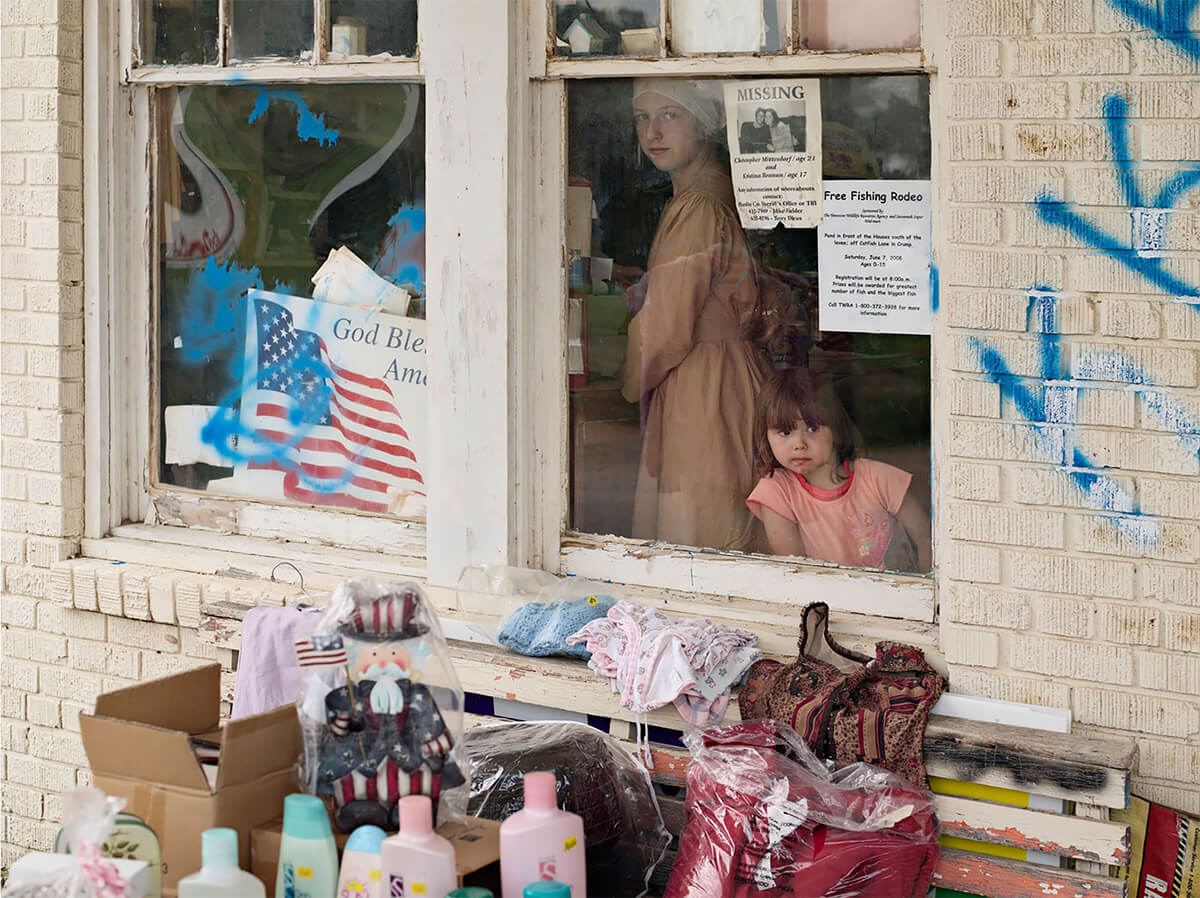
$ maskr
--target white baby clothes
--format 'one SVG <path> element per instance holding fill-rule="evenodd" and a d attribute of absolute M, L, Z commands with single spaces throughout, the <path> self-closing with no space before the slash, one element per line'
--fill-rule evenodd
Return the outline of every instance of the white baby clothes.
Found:
<path fill-rule="evenodd" d="M 239 719 L 299 701 L 303 687 L 300 669 L 295 658 L 295 640 L 310 635 L 321 619 L 322 611 L 314 608 L 256 606 L 246 613 L 243 623 L 231 719 Z"/>
<path fill-rule="evenodd" d="M 752 633 L 699 619 L 678 618 L 622 600 L 611 608 L 606 617 L 591 621 L 566 641 L 573 644 L 584 643 L 592 656 L 589 666 L 600 676 L 608 678 L 623 707 L 641 714 L 673 702 L 686 720 L 701 726 L 719 722 L 728 703 L 728 691 L 762 654 L 753 647 L 757 639 Z"/>

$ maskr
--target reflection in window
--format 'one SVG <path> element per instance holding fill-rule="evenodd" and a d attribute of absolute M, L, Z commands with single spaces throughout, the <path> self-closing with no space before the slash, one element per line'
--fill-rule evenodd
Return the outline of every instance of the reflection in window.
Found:
<path fill-rule="evenodd" d="M 314 39 L 314 9 L 312 0 L 233 0 L 232 15 L 231 54 L 234 60 L 247 60 L 265 57 L 311 59 Z"/>
<path fill-rule="evenodd" d="M 423 517 L 425 445 L 424 118 L 422 90 L 418 85 L 374 85 L 194 87 L 164 91 L 158 108 L 159 308 L 160 479 L 165 483 L 220 493 Z"/>
<path fill-rule="evenodd" d="M 354 56 L 385 54 L 396 56 L 412 56 L 416 52 L 417 0 L 332 0 L 330 7 L 330 31 L 329 56 L 338 59 Z"/>
<path fill-rule="evenodd" d="M 717 549 L 799 554 L 850 565 L 906 570 L 928 570 L 930 442 L 929 337 L 822 331 L 817 300 L 819 277 L 816 229 L 743 230 L 734 204 L 720 81 L 575 81 L 568 91 L 568 365 L 571 395 L 570 525 L 577 530 Z M 928 180 L 930 152 L 927 78 L 907 75 L 821 78 L 822 164 L 824 180 Z M 792 479 L 780 515 L 792 530 L 761 522 L 761 495 L 750 509 L 746 500 L 778 468 Z M 782 441 L 782 422 L 758 408 L 773 397 L 777 419 L 802 411 L 786 430 L 812 431 L 815 443 L 761 456 L 769 431 Z"/>
<path fill-rule="evenodd" d="M 141 59 L 147 65 L 187 65 L 214 64 L 218 63 L 218 0 L 142 0 L 140 8 Z"/>

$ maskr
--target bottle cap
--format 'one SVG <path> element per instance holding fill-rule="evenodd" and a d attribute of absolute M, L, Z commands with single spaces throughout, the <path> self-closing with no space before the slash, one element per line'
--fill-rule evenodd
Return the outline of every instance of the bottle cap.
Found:
<path fill-rule="evenodd" d="M 474 886 L 458 888 L 446 894 L 446 898 L 494 898 L 493 892 L 486 888 Z"/>
<path fill-rule="evenodd" d="M 387 834 L 382 828 L 372 825 L 362 825 L 353 830 L 346 843 L 344 850 L 361 852 L 371 854 L 381 854 L 381 845 Z"/>
<path fill-rule="evenodd" d="M 555 775 L 551 772 L 545 771 L 538 771 L 524 774 L 524 805 L 526 809 L 543 810 L 557 809 L 556 782 Z"/>
<path fill-rule="evenodd" d="M 227 828 L 213 828 L 203 831 L 201 838 L 202 864 L 204 868 L 221 868 L 238 867 L 238 835 L 235 829 Z"/>
<path fill-rule="evenodd" d="M 571 898 L 570 888 L 566 884 L 556 881 L 539 881 L 526 886 L 523 891 L 523 898 Z"/>
<path fill-rule="evenodd" d="M 324 801 L 316 796 L 298 793 L 285 796 L 284 806 L 283 833 L 289 836 L 305 839 L 315 839 L 332 838 L 332 830 Z"/>
<path fill-rule="evenodd" d="M 411 795 L 400 798 L 399 803 L 399 814 L 400 832 L 405 835 L 422 836 L 432 832 L 432 804 L 429 796 L 423 795 Z"/>

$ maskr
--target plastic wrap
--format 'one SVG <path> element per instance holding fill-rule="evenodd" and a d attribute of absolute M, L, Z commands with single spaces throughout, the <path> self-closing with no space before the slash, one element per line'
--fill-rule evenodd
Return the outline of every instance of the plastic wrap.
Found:
<path fill-rule="evenodd" d="M 807 898 L 898 898 L 927 895 L 938 853 L 932 793 L 913 787 L 889 772 L 864 763 L 854 763 L 831 773 L 791 729 L 769 720 L 690 733 L 684 737 L 691 753 L 687 782 L 688 821 L 681 835 L 679 852 L 666 892 L 666 898 L 756 898 L 796 896 Z"/>
<path fill-rule="evenodd" d="M 124 884 L 113 863 L 101 856 L 101 847 L 111 831 L 116 817 L 125 804 L 123 800 L 107 796 L 97 788 L 83 788 L 69 791 L 65 797 L 65 820 L 63 830 L 63 839 L 75 861 L 68 870 L 58 872 L 39 882 L 23 882 L 5 890 L 3 898 L 105 898 L 126 893 Z"/>
<path fill-rule="evenodd" d="M 466 780 L 469 771 L 462 746 L 463 693 L 435 614 L 420 587 L 412 583 L 381 583 L 365 580 L 343 582 L 334 593 L 329 607 L 310 638 L 297 644 L 297 658 L 305 674 L 299 708 L 305 743 L 301 775 L 307 790 L 332 800 L 337 828 L 346 833 L 365 823 L 397 830 L 398 798 L 408 794 L 428 794 L 435 802 L 435 814 L 464 814 L 468 791 Z"/>
<path fill-rule="evenodd" d="M 583 724 L 567 722 L 532 722 L 479 726 L 468 731 L 466 739 L 471 766 L 472 781 L 469 811 L 474 816 L 500 821 L 523 808 L 523 775 L 531 771 L 548 770 L 555 772 L 559 806 L 583 817 L 589 894 L 608 896 L 635 896 L 645 894 L 671 840 L 647 772 L 617 740 Z"/>
<path fill-rule="evenodd" d="M 524 655 L 541 657 L 559 655 L 588 659 L 591 655 L 583 645 L 568 645 L 566 639 L 592 620 L 602 617 L 622 596 L 616 593 L 611 585 L 574 577 L 560 579 L 545 572 L 495 565 L 464 568 L 458 583 L 459 612 L 473 631 L 489 641 Z"/>

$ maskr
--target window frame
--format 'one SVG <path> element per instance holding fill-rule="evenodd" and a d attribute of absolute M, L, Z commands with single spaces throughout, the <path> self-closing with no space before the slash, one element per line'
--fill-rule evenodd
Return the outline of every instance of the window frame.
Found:
<path fill-rule="evenodd" d="M 936 390 L 931 396 L 931 521 L 935 569 L 928 575 L 905 575 L 847 568 L 818 561 L 724 552 L 571 530 L 569 519 L 570 458 L 568 452 L 570 419 L 566 359 L 566 301 L 556 304 L 554 343 L 546 343 L 544 321 L 518 348 L 537 359 L 538 379 L 558 389 L 559 402 L 542 402 L 530 433 L 557 438 L 536 448 L 531 438 L 517 455 L 538 451 L 545 469 L 560 474 L 555 484 L 545 483 L 535 497 L 541 520 L 539 548 L 548 570 L 687 594 L 707 594 L 794 607 L 798 596 L 818 596 L 837 610 L 928 623 L 935 620 L 939 555 L 938 485 L 945 478 L 945 440 L 937 424 L 943 417 Z M 558 172 L 556 190 L 541 189 L 532 198 L 532 215 L 555 239 L 529 241 L 530 265 L 540 294 L 567 297 L 565 243 L 566 127 L 566 82 L 594 78 L 628 78 L 652 75 L 742 77 L 920 73 L 930 77 L 931 208 L 935 210 L 931 248 L 935 267 L 944 241 L 938 176 L 945 164 L 937 72 L 944 12 L 942 0 L 921 0 L 922 49 L 869 52 L 823 52 L 797 49 L 774 55 L 674 56 L 651 60 L 620 57 L 588 58 L 553 57 L 550 1 L 530 0 L 530 45 L 546 35 L 546 52 L 530 62 L 528 79 L 546 106 L 558 105 L 559 114 L 535 143 L 536 170 Z M 931 378 L 937 375 L 939 325 L 935 317 L 931 340 Z M 661 0 L 662 20 L 669 34 L 668 0 Z"/>

